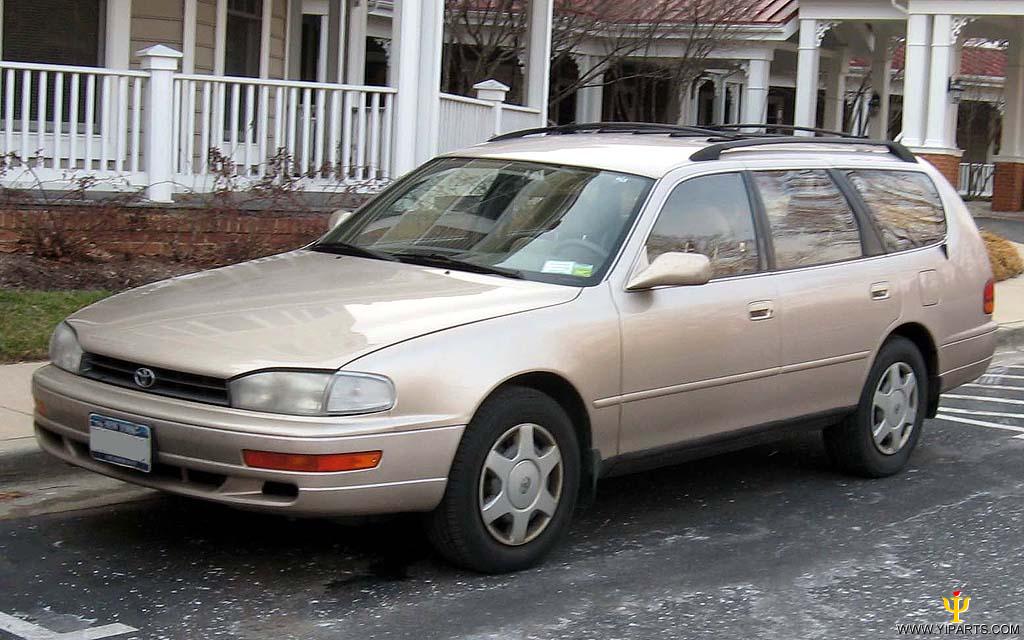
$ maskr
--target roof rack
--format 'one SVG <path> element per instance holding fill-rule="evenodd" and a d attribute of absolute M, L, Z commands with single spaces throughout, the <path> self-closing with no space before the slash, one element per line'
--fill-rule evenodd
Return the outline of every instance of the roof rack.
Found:
<path fill-rule="evenodd" d="M 917 159 L 913 153 L 901 144 L 892 141 L 850 137 L 815 138 L 811 137 L 761 137 L 757 138 L 730 139 L 712 144 L 697 151 L 690 156 L 692 162 L 719 160 L 722 152 L 734 149 L 772 145 L 789 144 L 820 144 L 862 146 L 875 146 L 886 147 L 889 152 L 904 162 L 916 163 Z"/>
<path fill-rule="evenodd" d="M 578 123 L 520 130 L 495 136 L 487 140 L 490 142 L 521 138 L 526 136 L 543 134 L 550 135 L 559 135 L 583 133 L 618 133 L 651 134 L 661 133 L 676 137 L 724 137 L 730 139 L 739 139 L 739 135 L 709 128 L 653 123 L 621 122 L 596 122 L 594 123 Z"/>
<path fill-rule="evenodd" d="M 838 131 L 811 127 L 780 124 L 750 123 L 742 123 L 738 124 L 709 125 L 705 128 L 717 131 L 729 131 L 755 129 L 765 130 L 765 134 L 756 137 L 766 137 L 772 135 L 768 133 L 771 130 L 793 132 L 805 132 L 818 134 L 824 136 L 839 138 L 867 139 L 866 136 L 857 135 L 842 131 Z"/>

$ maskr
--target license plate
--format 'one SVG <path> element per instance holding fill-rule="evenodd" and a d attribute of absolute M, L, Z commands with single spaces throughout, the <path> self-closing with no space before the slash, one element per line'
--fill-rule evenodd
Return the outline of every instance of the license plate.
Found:
<path fill-rule="evenodd" d="M 108 417 L 97 414 L 89 414 L 90 440 L 90 452 L 94 459 L 108 463 L 131 468 L 147 473 L 151 471 L 152 451 L 152 432 L 150 427 L 115 418 Z"/>

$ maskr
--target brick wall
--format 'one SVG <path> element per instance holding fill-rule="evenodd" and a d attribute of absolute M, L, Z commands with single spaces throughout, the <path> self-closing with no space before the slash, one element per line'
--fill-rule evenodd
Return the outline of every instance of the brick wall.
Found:
<path fill-rule="evenodd" d="M 1024 164 L 1018 163 L 1010 163 L 996 162 L 993 184 L 992 211 L 1012 212 L 1024 210 Z"/>
<path fill-rule="evenodd" d="M 316 238 L 326 230 L 329 213 L 251 212 L 213 208 L 178 208 L 135 206 L 17 204 L 0 206 L 0 252 L 37 252 L 49 245 L 59 244 L 79 251 L 118 256 L 166 256 L 209 257 L 231 251 L 247 254 L 269 253 L 296 248 Z"/>
<path fill-rule="evenodd" d="M 959 187 L 960 155 L 938 154 L 928 154 L 918 153 L 917 156 L 926 160 L 936 167 L 939 171 L 950 183 L 955 188 Z"/>

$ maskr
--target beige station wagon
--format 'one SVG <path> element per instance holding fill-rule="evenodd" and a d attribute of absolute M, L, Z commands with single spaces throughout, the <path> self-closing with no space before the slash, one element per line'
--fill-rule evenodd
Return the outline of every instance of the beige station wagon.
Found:
<path fill-rule="evenodd" d="M 576 504 L 591 498 L 600 477 L 756 441 L 786 428 L 820 429 L 837 466 L 862 476 L 883 477 L 903 469 L 942 393 L 981 375 L 991 360 L 995 342 L 992 274 L 979 233 L 955 190 L 933 168 L 897 144 L 851 138 L 780 136 L 739 126 L 719 129 L 620 124 L 570 126 L 520 132 L 434 159 L 400 180 L 310 245 L 292 252 L 160 282 L 117 295 L 70 316 L 52 335 L 51 360 L 34 378 L 36 436 L 42 448 L 65 461 L 124 481 L 244 508 L 313 516 L 423 512 L 429 536 L 443 555 L 461 566 L 491 572 L 521 569 L 540 561 L 566 531 Z"/>

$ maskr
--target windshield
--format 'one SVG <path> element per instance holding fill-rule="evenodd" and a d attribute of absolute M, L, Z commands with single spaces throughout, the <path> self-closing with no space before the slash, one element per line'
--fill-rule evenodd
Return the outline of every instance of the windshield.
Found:
<path fill-rule="evenodd" d="M 644 177 L 584 168 L 559 166 L 513 160 L 442 158 L 428 164 L 375 199 L 351 219 L 332 230 L 311 248 L 323 250 L 349 250 L 355 255 L 474 270 L 578 286 L 593 284 L 602 278 L 654 181 Z"/>

